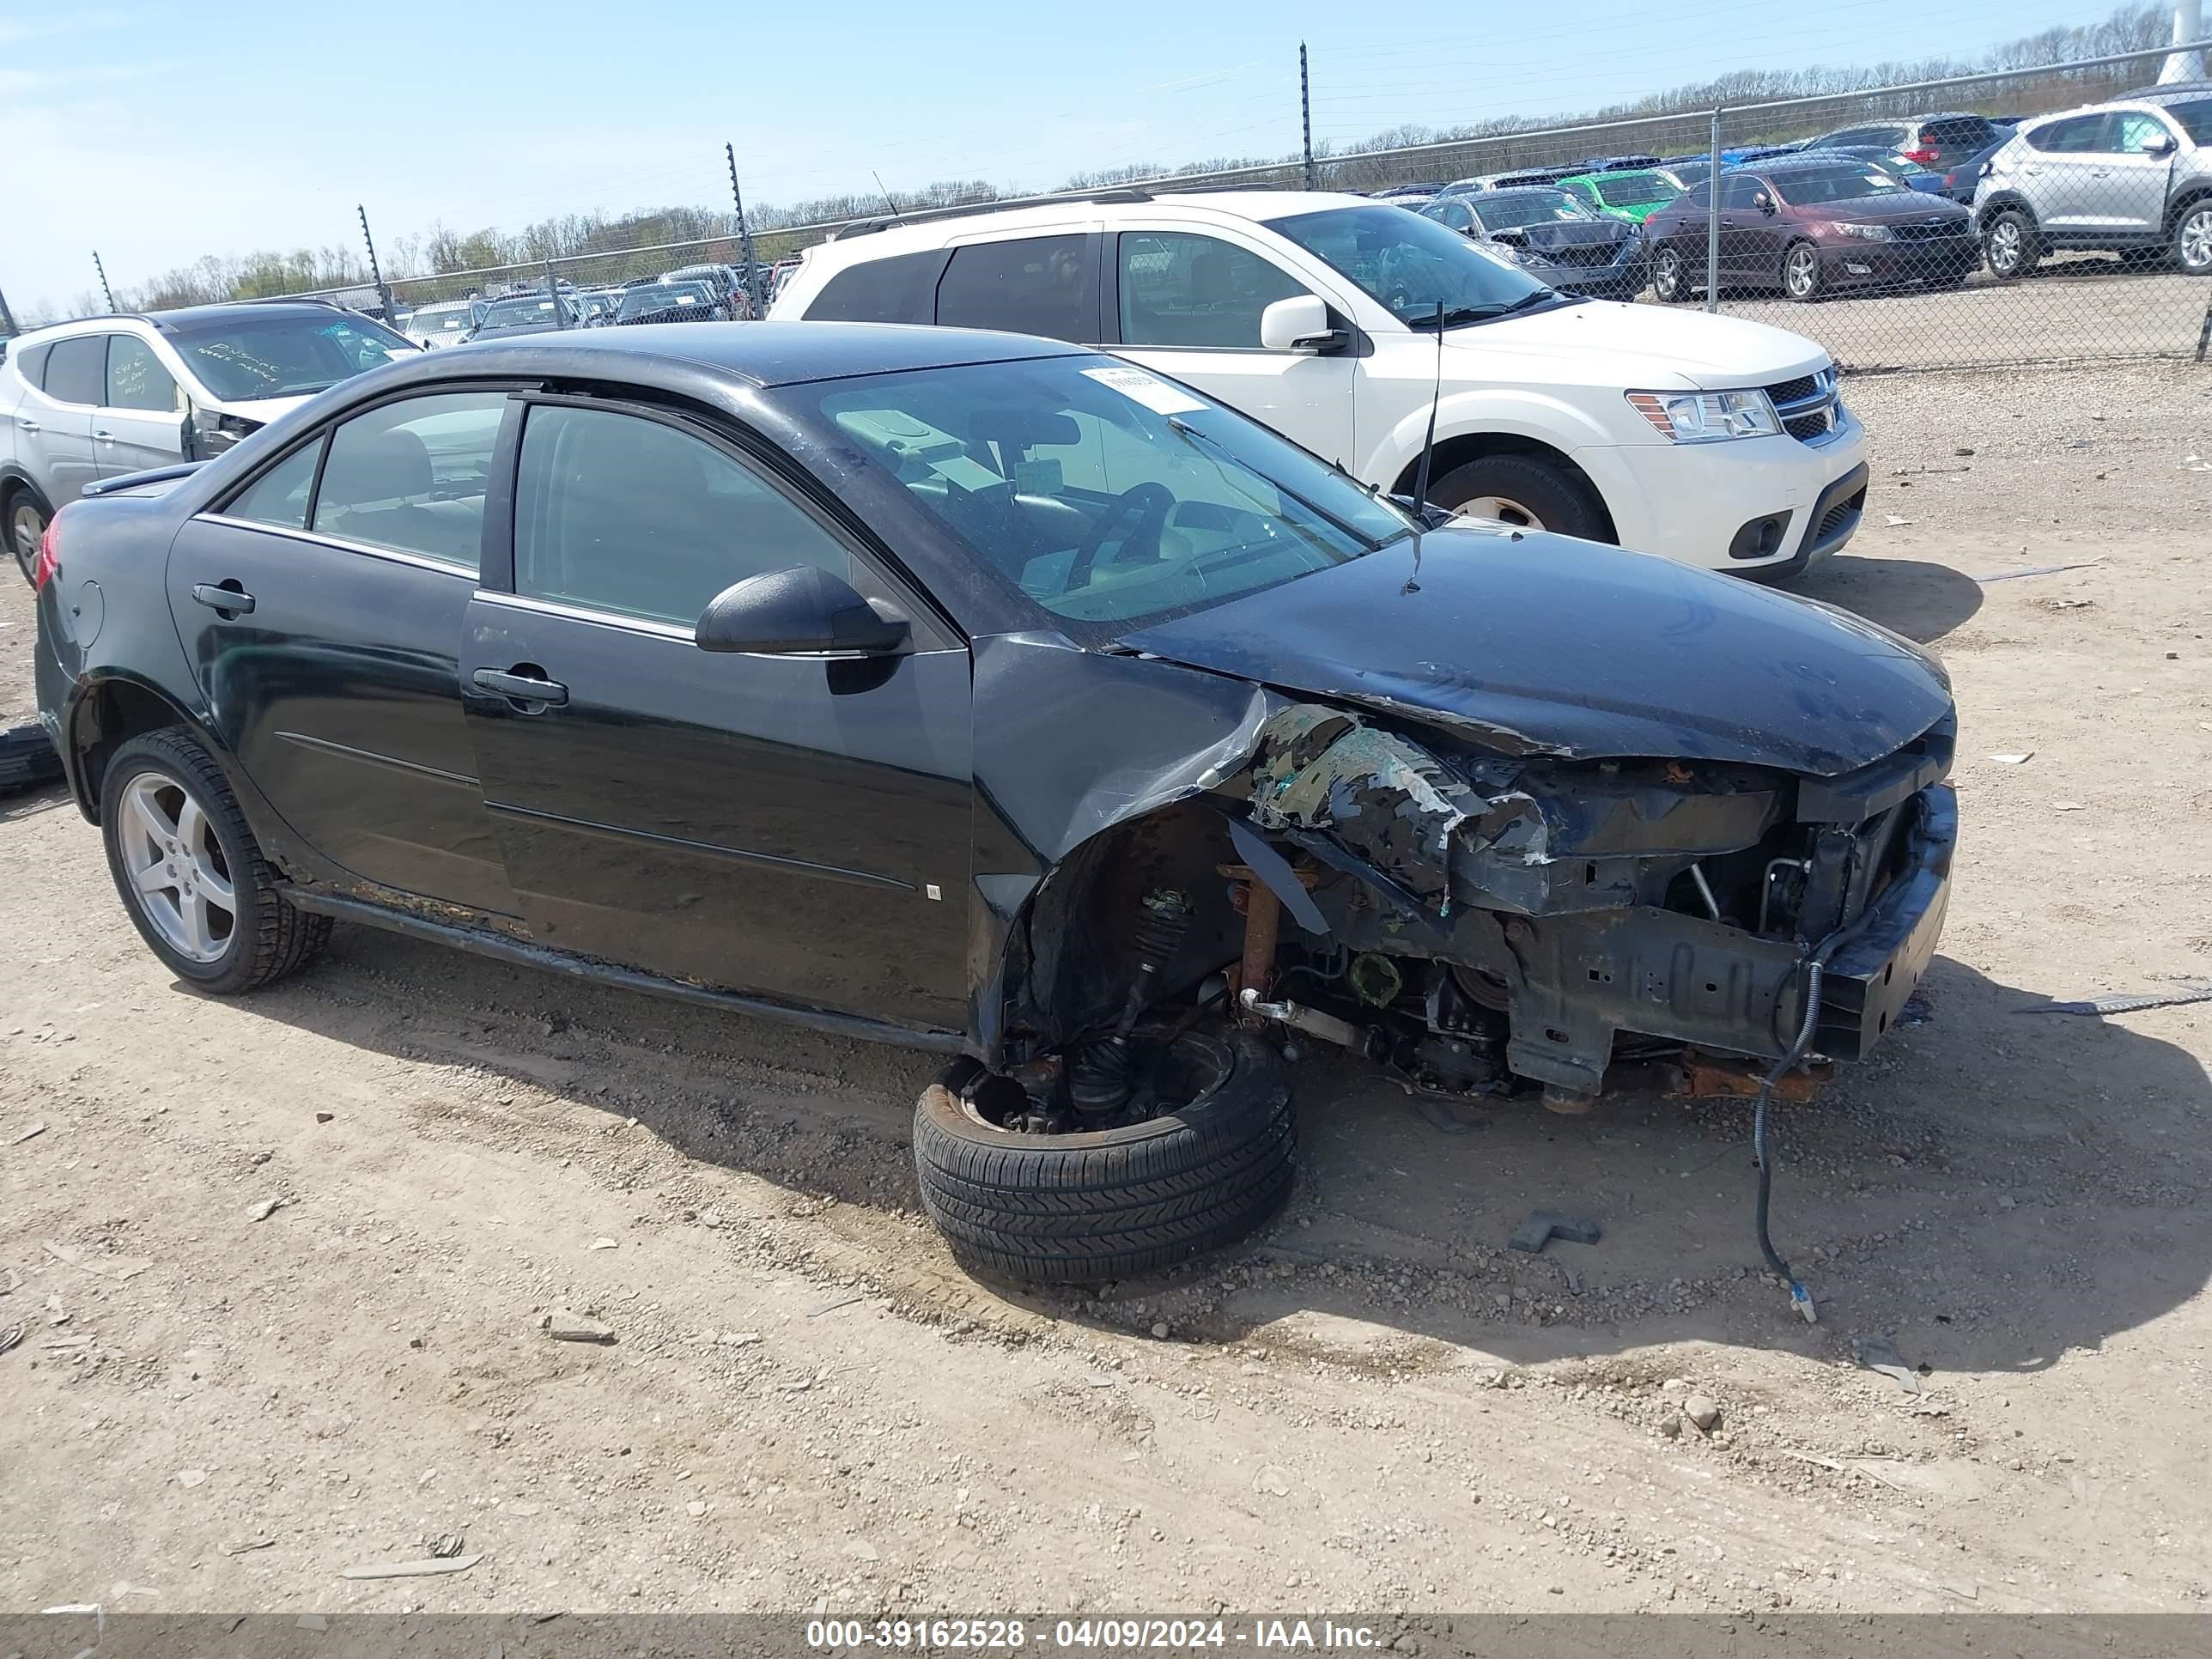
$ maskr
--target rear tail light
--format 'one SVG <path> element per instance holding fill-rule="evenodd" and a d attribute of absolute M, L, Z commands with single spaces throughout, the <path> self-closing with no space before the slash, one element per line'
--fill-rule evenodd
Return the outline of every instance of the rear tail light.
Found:
<path fill-rule="evenodd" d="M 48 581 L 58 574 L 59 567 L 58 532 L 61 519 L 58 514 L 48 524 L 44 532 L 32 574 L 33 591 L 42 592 Z"/>
<path fill-rule="evenodd" d="M 1933 147 L 1923 143 L 1919 147 L 1905 149 L 1900 152 L 1902 159 L 1923 166 L 1930 166 L 1937 160 L 1938 151 Z"/>

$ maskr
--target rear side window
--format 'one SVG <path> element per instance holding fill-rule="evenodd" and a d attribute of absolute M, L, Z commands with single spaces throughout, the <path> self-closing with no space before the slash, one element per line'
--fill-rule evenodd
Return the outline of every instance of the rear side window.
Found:
<path fill-rule="evenodd" d="M 303 529 L 307 523 L 309 494 L 324 445 L 320 441 L 309 443 L 272 467 L 225 508 L 226 516 L 282 528 Z"/>
<path fill-rule="evenodd" d="M 176 382 L 145 343 L 131 335 L 109 336 L 103 404 L 109 408 L 161 412 L 181 412 L 183 406 Z"/>
<path fill-rule="evenodd" d="M 1868 126 L 1845 130 L 1832 134 L 1822 143 L 1826 146 L 1840 147 L 1875 147 L 1893 148 L 1900 136 L 1899 129 L 1891 126 Z"/>
<path fill-rule="evenodd" d="M 933 323 L 936 288 L 946 265 L 947 253 L 939 250 L 866 261 L 839 272 L 830 279 L 804 313 L 809 319 L 922 324 Z"/>
<path fill-rule="evenodd" d="M 772 486 L 716 447 L 668 424 L 615 411 L 542 404 L 530 410 L 521 447 L 515 509 L 515 591 L 520 594 L 605 612 L 690 627 L 720 591 L 744 578 L 798 566 L 817 566 L 850 580 L 852 561 L 842 543 Z"/>
<path fill-rule="evenodd" d="M 1919 130 L 1923 143 L 1952 149 L 1978 150 L 1987 145 L 1995 136 L 1995 129 L 1986 118 L 1976 116 L 1948 118 L 1926 123 Z"/>
<path fill-rule="evenodd" d="M 1211 236 L 1171 232 L 1125 233 L 1118 237 L 1121 342 L 1127 344 L 1256 349 L 1261 347 L 1260 319 L 1267 305 L 1309 291 L 1267 259 Z"/>
<path fill-rule="evenodd" d="M 955 250 L 938 290 L 937 321 L 940 325 L 996 329 L 1079 343 L 1097 337 L 1095 285 L 1086 236 L 1072 234 L 972 245 Z"/>
<path fill-rule="evenodd" d="M 71 337 L 54 343 L 48 356 L 43 385 L 46 396 L 59 403 L 95 406 L 100 404 L 105 392 L 106 334 Z"/>
<path fill-rule="evenodd" d="M 314 508 L 313 529 L 319 533 L 420 556 L 473 573 L 479 564 L 485 493 L 493 453 L 507 399 L 500 392 L 434 394 L 382 405 L 335 428 Z"/>
<path fill-rule="evenodd" d="M 2027 143 L 2037 150 L 2060 153 L 2081 153 L 2096 151 L 2100 146 L 2100 137 L 2108 118 L 2101 113 L 2066 118 L 2045 124 L 2027 134 Z"/>

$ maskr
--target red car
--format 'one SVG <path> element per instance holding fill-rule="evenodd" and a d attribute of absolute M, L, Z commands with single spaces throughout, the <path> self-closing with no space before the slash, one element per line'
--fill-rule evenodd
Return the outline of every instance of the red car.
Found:
<path fill-rule="evenodd" d="M 1718 283 L 1723 288 L 1778 289 L 1795 300 L 1809 302 L 1838 289 L 1894 289 L 1916 284 L 1953 285 L 1964 281 L 1981 263 L 1971 210 L 1938 195 L 1912 190 L 1893 174 L 1870 163 L 1784 155 L 1747 168 L 1724 170 L 1720 178 Z M 1654 293 L 1662 301 L 1684 301 L 1705 285 L 1711 183 L 1708 180 L 1651 215 L 1646 222 Z"/>

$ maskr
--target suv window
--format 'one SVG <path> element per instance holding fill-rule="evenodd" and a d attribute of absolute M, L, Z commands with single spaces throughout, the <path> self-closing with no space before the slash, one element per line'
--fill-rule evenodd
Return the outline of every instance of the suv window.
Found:
<path fill-rule="evenodd" d="M 1707 209 L 1711 204 L 1712 193 L 1712 181 L 1709 178 L 1701 179 L 1688 189 L 1678 200 L 1675 205 L 1695 209 Z"/>
<path fill-rule="evenodd" d="M 1867 147 L 1895 148 L 1902 134 L 1899 128 L 1893 125 L 1873 125 L 1844 130 L 1832 133 L 1808 148 Z"/>
<path fill-rule="evenodd" d="M 1722 205 L 1726 209 L 1752 209 L 1754 205 L 1754 197 L 1768 188 L 1765 180 L 1749 175 L 1732 174 L 1725 177 Z"/>
<path fill-rule="evenodd" d="M 1120 339 L 1125 344 L 1257 349 L 1261 347 L 1260 319 L 1267 305 L 1310 291 L 1273 263 L 1250 252 L 1209 236 L 1175 232 L 1124 233 L 1118 237 Z"/>
<path fill-rule="evenodd" d="M 1923 144 L 1960 149 L 1978 149 L 1984 147 L 1997 136 L 1996 130 L 1990 121 L 1981 116 L 1959 116 L 1928 121 L 1919 128 L 1919 138 Z"/>
<path fill-rule="evenodd" d="M 104 406 L 118 409 L 181 413 L 183 405 L 176 382 L 144 342 L 130 334 L 109 336 L 106 365 Z"/>
<path fill-rule="evenodd" d="M 850 580 L 852 560 L 844 545 L 780 491 L 714 447 L 671 425 L 629 414 L 559 405 L 532 406 L 524 430 L 516 495 L 515 591 L 523 595 L 652 621 L 691 626 L 721 590 L 748 577 L 800 565 L 819 567 Z"/>
<path fill-rule="evenodd" d="M 2163 123 L 2147 112 L 2119 112 L 2114 116 L 2115 135 L 2108 148 L 2123 154 L 2140 154 L 2153 141 L 2171 140 L 2172 135 Z"/>
<path fill-rule="evenodd" d="M 2104 114 L 2089 114 L 2054 120 L 2027 134 L 2028 144 L 2040 151 L 2062 153 L 2087 153 L 2100 149 L 2100 137 L 2107 119 Z"/>
<path fill-rule="evenodd" d="M 486 486 L 492 455 L 507 399 L 501 392 L 433 394 L 379 406 L 335 428 L 314 508 L 313 529 L 320 533 L 420 556 L 471 572 L 478 568 Z"/>
<path fill-rule="evenodd" d="M 325 444 L 319 440 L 303 446 L 263 475 L 223 509 L 226 516 L 283 528 L 302 529 L 306 526 L 309 493 Z"/>
<path fill-rule="evenodd" d="M 1079 343 L 1096 337 L 1095 282 L 1086 236 L 1077 234 L 971 245 L 955 249 L 938 289 L 936 321 L 941 325 L 999 329 Z"/>
<path fill-rule="evenodd" d="M 864 262 L 839 272 L 828 282 L 804 314 L 810 319 L 923 324 L 933 322 L 937 284 L 945 270 L 948 256 L 942 249 Z"/>
<path fill-rule="evenodd" d="M 106 334 L 75 337 L 55 342 L 50 349 L 42 386 L 47 397 L 59 403 L 97 406 L 105 393 Z"/>
<path fill-rule="evenodd" d="M 2201 146 L 2212 144 L 2212 99 L 2203 101 L 2166 106 L 2166 113 L 2179 124 L 2194 143 Z"/>

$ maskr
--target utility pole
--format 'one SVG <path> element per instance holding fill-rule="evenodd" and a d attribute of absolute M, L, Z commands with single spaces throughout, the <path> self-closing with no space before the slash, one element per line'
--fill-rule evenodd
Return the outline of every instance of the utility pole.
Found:
<path fill-rule="evenodd" d="M 396 312 L 391 290 L 382 279 L 364 207 L 357 204 L 357 213 L 363 235 L 374 284 L 384 312 L 383 320 L 389 325 L 395 325 Z"/>
<path fill-rule="evenodd" d="M 753 317 L 757 319 L 764 315 L 764 306 L 754 256 L 753 246 L 743 204 L 741 189 L 735 161 L 733 144 L 726 143 L 726 150 L 736 214 L 741 255 L 744 265 L 746 290 L 750 302 Z"/>
<path fill-rule="evenodd" d="M 117 308 L 113 296 L 104 271 L 104 267 L 95 249 L 92 255 L 108 311 L 112 313 Z"/>
<path fill-rule="evenodd" d="M 19 331 L 3 294 L 0 294 L 0 337 L 12 337 Z"/>
<path fill-rule="evenodd" d="M 2197 51 L 2173 52 L 2164 59 L 2158 79 L 2160 84 L 2199 81 L 2206 77 L 2206 70 L 2202 52 Z M 2203 40 L 2203 0 L 2176 0 L 2171 43 L 2177 47 Z"/>
<path fill-rule="evenodd" d="M 1307 190 L 1318 190 L 1317 171 L 1313 151 L 1311 131 L 1308 51 L 1306 44 L 1302 40 L 1299 46 L 1299 68 L 1304 178 Z"/>

